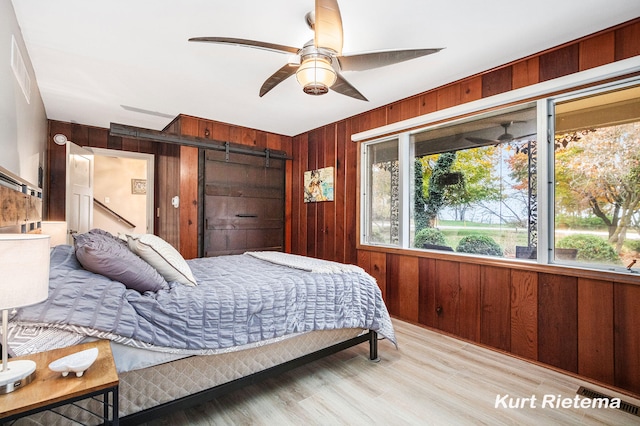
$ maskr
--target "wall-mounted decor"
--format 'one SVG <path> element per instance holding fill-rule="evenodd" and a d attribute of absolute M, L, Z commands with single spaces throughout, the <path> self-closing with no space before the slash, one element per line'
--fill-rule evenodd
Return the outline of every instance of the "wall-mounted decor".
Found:
<path fill-rule="evenodd" d="M 334 168 L 332 167 L 323 168 L 304 172 L 304 203 L 312 202 L 329 201 L 334 201 Z"/>
<path fill-rule="evenodd" d="M 147 183 L 146 179 L 131 179 L 131 190 L 132 194 L 146 194 L 147 190 Z"/>

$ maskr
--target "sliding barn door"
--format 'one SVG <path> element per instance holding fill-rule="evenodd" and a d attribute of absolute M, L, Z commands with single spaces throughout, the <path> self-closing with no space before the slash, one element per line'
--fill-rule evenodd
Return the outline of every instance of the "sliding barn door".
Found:
<path fill-rule="evenodd" d="M 207 257 L 231 254 L 239 254 L 248 251 L 267 250 L 282 251 L 284 239 L 285 160 L 231 152 L 206 150 L 204 164 L 203 255 Z"/>

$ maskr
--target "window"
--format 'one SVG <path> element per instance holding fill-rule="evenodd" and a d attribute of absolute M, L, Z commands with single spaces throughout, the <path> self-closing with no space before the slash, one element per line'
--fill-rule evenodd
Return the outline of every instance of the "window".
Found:
<path fill-rule="evenodd" d="M 399 171 L 398 140 L 394 139 L 370 145 L 366 152 L 367 175 L 366 180 L 366 216 L 365 224 L 367 243 L 374 244 L 399 245 L 399 211 L 400 207 L 399 196 Z"/>
<path fill-rule="evenodd" d="M 535 169 L 536 143 L 536 105 L 527 105 L 516 109 L 485 116 L 443 127 L 425 130 L 412 135 L 414 174 L 413 202 L 410 207 L 412 220 L 411 247 L 426 248 L 484 255 L 515 257 L 517 247 L 535 247 L 536 237 Z"/>
<path fill-rule="evenodd" d="M 561 263 L 572 263 L 606 267 L 622 267 L 628 265 L 637 257 L 640 250 L 640 85 L 555 103 L 554 174 L 555 185 L 554 208 L 554 222 L 555 260 Z"/>
<path fill-rule="evenodd" d="M 391 245 L 407 249 L 448 251 L 468 255 L 509 258 L 594 268 L 623 269 L 640 255 L 640 86 L 636 86 L 623 85 L 552 99 L 545 99 L 402 133 L 387 139 L 363 143 L 363 158 L 362 243 Z"/>

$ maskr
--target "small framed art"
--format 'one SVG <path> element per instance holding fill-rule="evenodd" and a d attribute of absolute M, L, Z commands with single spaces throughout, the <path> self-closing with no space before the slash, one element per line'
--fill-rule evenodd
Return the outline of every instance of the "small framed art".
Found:
<path fill-rule="evenodd" d="M 334 199 L 334 167 L 327 167 L 319 169 L 307 171 L 304 174 L 304 202 L 306 203 L 310 202 L 333 201 Z"/>
<path fill-rule="evenodd" d="M 147 183 L 146 179 L 131 179 L 131 193 L 134 194 L 146 194 L 147 190 Z"/>

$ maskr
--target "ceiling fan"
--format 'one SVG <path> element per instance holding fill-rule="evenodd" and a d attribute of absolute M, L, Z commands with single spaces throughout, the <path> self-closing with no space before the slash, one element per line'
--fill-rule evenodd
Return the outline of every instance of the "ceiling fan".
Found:
<path fill-rule="evenodd" d="M 510 122 L 500 123 L 500 124 L 504 129 L 504 133 L 498 136 L 497 139 L 489 139 L 473 137 L 464 137 L 469 141 L 479 145 L 498 144 L 520 139 L 535 135 L 536 133 L 524 135 L 516 137 L 509 133 L 508 132 L 508 128 L 517 121 L 508 121 Z"/>
<path fill-rule="evenodd" d="M 330 90 L 357 99 L 367 101 L 367 99 L 341 75 L 339 71 L 357 71 L 371 69 L 401 62 L 439 52 L 440 48 L 380 51 L 350 55 L 342 55 L 343 34 L 341 14 L 336 0 L 315 0 L 315 11 L 306 15 L 306 22 L 314 32 L 314 38 L 300 48 L 244 39 L 221 37 L 200 37 L 190 38 L 189 41 L 227 44 L 268 50 L 296 56 L 266 80 L 260 89 L 259 96 L 263 96 L 286 79 L 295 74 L 305 93 L 313 95 L 323 95 Z"/>

